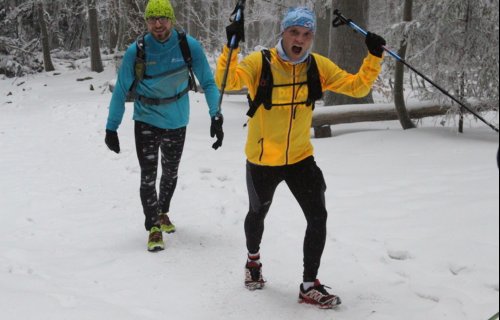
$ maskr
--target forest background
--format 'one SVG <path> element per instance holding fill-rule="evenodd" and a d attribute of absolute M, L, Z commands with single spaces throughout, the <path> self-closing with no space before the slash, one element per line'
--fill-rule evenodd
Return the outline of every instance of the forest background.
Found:
<path fill-rule="evenodd" d="M 120 134 L 122 151 L 118 156 L 104 146 L 105 124 L 111 95 L 108 88 L 125 48 L 145 29 L 143 11 L 146 0 L 0 1 L 0 319 L 123 319 L 225 319 L 419 319 L 498 319 L 499 284 L 498 177 L 497 161 L 498 136 L 471 116 L 464 134 L 455 133 L 456 107 L 443 117 L 426 118 L 417 123 L 419 130 L 401 130 L 395 121 L 335 124 L 333 139 L 314 139 L 315 155 L 328 184 L 329 235 L 320 279 L 344 299 L 342 307 L 333 314 L 296 304 L 298 282 L 302 269 L 302 236 L 305 224 L 300 209 L 286 188 L 278 189 L 266 226 L 268 239 L 263 251 L 268 289 L 258 293 L 245 290 L 241 282 L 245 256 L 243 224 L 248 207 L 244 167 L 246 97 L 239 95 L 224 96 L 225 137 L 223 151 L 212 152 L 206 104 L 202 94 L 190 94 L 192 114 L 172 214 L 179 231 L 168 237 L 166 251 L 158 256 L 145 251 L 146 236 L 138 190 L 139 169 L 135 152 L 132 115 L 133 109 L 128 106 Z M 343 68 L 356 68 L 366 53 L 363 38 L 347 27 L 331 28 L 333 7 L 362 26 L 385 37 L 390 47 L 405 54 L 408 61 L 448 90 L 476 107 L 490 110 L 481 114 L 498 126 L 499 48 L 498 1 L 483 0 L 259 1 L 246 0 L 246 41 L 242 46 L 244 55 L 259 46 L 274 46 L 279 36 L 279 21 L 287 6 L 302 4 L 314 8 L 320 20 L 314 50 L 330 57 Z M 173 1 L 180 26 L 200 40 L 208 53 L 212 67 L 226 40 L 224 29 L 236 1 Z M 406 102 L 431 99 L 447 105 L 450 101 L 408 70 L 402 75 L 391 57 L 386 57 L 373 93 L 374 104 L 325 107 L 319 102 L 314 116 L 333 110 L 359 109 L 376 110 L 384 104 L 394 107 L 398 89 Z M 50 60 L 54 60 L 55 71 L 46 73 Z M 98 72 L 100 60 L 105 71 Z"/>
<path fill-rule="evenodd" d="M 266 46 L 273 47 L 279 38 L 279 23 L 284 12 L 289 6 L 303 5 L 312 8 L 318 16 L 318 29 L 314 46 L 315 51 L 329 57 L 341 67 L 355 73 L 367 52 L 361 37 L 345 27 L 332 29 L 333 9 L 339 9 L 362 27 L 385 37 L 389 45 L 410 63 L 461 100 L 466 101 L 479 111 L 495 111 L 498 119 L 499 57 L 499 0 L 444 0 L 434 1 L 412 0 L 325 0 L 319 1 L 247 0 L 245 14 L 246 41 L 242 46 L 243 54 Z M 51 59 L 79 59 L 88 57 L 92 71 L 102 72 L 102 59 L 114 59 L 118 67 L 123 51 L 146 29 L 143 14 L 147 0 L 2 0 L 0 4 L 0 73 L 7 77 L 18 77 L 31 73 L 53 70 Z M 214 63 L 226 40 L 225 30 L 236 1 L 172 0 L 177 19 L 177 27 L 185 30 L 201 42 Z M 432 100 L 444 103 L 449 100 L 414 74 L 401 75 L 405 69 L 397 70 L 395 60 L 387 58 L 384 63 L 384 72 L 374 88 L 386 102 L 416 98 L 420 100 Z M 371 95 L 364 99 L 354 99 L 329 93 L 325 98 L 325 105 L 332 105 L 374 102 Z M 450 117 L 461 111 L 457 106 L 452 106 Z M 398 85 L 398 73 L 402 83 Z"/>

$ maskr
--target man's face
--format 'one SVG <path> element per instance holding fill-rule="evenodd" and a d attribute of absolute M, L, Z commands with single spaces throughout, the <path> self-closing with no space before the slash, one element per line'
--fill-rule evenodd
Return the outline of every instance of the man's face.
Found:
<path fill-rule="evenodd" d="M 284 31 L 282 36 L 283 40 L 282 44 L 286 54 L 292 61 L 299 61 L 304 55 L 311 47 L 314 39 L 314 33 L 308 28 L 300 26 L 293 26 L 288 28 Z"/>
<path fill-rule="evenodd" d="M 172 21 L 166 17 L 151 17 L 146 20 L 147 24 L 148 30 L 158 41 L 163 42 L 167 40 L 170 36 L 173 25 Z"/>

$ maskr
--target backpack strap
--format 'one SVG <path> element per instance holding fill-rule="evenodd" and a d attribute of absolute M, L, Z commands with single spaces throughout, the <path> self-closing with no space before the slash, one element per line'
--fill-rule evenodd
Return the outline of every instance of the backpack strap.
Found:
<path fill-rule="evenodd" d="M 144 79 L 146 67 L 146 62 L 145 55 L 146 57 L 145 48 L 145 42 L 144 40 L 145 34 L 141 34 L 136 40 L 136 44 L 137 50 L 135 62 L 134 67 L 135 78 L 133 83 L 130 88 L 128 94 L 128 98 L 134 100 L 137 96 L 136 90 L 138 83 Z"/>
<path fill-rule="evenodd" d="M 268 49 L 261 50 L 262 56 L 262 68 L 259 83 L 256 94 L 253 101 L 248 94 L 247 96 L 249 103 L 249 109 L 247 114 L 250 118 L 254 116 L 259 106 L 263 104 L 266 110 L 270 110 L 272 106 L 273 75 L 272 74 L 271 65 L 270 67 L 271 54 Z"/>
<path fill-rule="evenodd" d="M 188 67 L 189 73 L 189 88 L 196 92 L 198 92 L 197 84 L 196 83 L 194 74 L 192 68 L 192 60 L 191 51 L 188 44 L 187 37 L 186 33 L 182 30 L 177 30 L 179 42 L 179 44 L 184 60 Z"/>
<path fill-rule="evenodd" d="M 312 54 L 310 56 L 310 62 L 309 67 L 307 71 L 307 78 L 308 94 L 307 105 L 311 105 L 313 110 L 315 106 L 315 101 L 322 99 L 323 97 L 322 85 L 321 84 L 319 72 L 316 60 Z"/>
<path fill-rule="evenodd" d="M 180 49 L 184 60 L 187 65 L 189 73 L 189 83 L 188 87 L 176 96 L 162 99 L 155 99 L 138 96 L 136 90 L 139 83 L 144 79 L 148 79 L 165 76 L 178 71 L 178 70 L 169 71 L 153 77 L 145 75 L 146 67 L 146 47 L 144 38 L 146 33 L 139 36 L 136 40 L 136 44 L 137 50 L 134 68 L 135 78 L 129 90 L 127 98 L 131 100 L 137 100 L 137 99 L 146 104 L 152 105 L 156 105 L 173 102 L 179 99 L 190 90 L 198 91 L 192 67 L 192 58 L 190 49 L 188 43 L 186 33 L 183 31 L 177 31 Z"/>
<path fill-rule="evenodd" d="M 247 96 L 249 103 L 249 110 L 246 115 L 253 118 L 259 106 L 263 104 L 266 110 L 270 110 L 274 106 L 284 106 L 291 105 L 291 103 L 277 104 L 272 104 L 272 91 L 274 87 L 282 87 L 291 86 L 291 84 L 274 85 L 272 72 L 270 63 L 271 55 L 270 50 L 266 49 L 261 51 L 262 53 L 262 69 L 256 95 L 252 101 L 249 95 Z M 309 64 L 307 72 L 307 82 L 300 83 L 296 83 L 296 85 L 300 85 L 307 84 L 308 90 L 308 96 L 307 101 L 302 102 L 309 106 L 314 110 L 315 105 L 315 101 L 322 99 L 323 94 L 318 67 L 315 57 L 311 53 L 309 60 Z"/>

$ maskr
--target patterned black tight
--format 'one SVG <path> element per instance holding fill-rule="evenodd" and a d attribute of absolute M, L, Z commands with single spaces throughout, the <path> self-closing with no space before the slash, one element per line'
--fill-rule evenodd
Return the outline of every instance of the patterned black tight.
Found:
<path fill-rule="evenodd" d="M 145 224 L 146 230 L 150 230 L 154 224 L 158 213 L 165 213 L 169 211 L 170 203 L 177 184 L 177 178 L 179 165 L 183 151 L 186 133 L 186 128 L 172 129 L 161 129 L 142 122 L 135 121 L 135 133 L 136 149 L 141 171 L 140 195 L 145 217 Z M 161 161 L 162 171 L 159 189 L 159 195 L 157 194 L 156 185 L 158 166 L 159 151 L 161 151 Z"/>

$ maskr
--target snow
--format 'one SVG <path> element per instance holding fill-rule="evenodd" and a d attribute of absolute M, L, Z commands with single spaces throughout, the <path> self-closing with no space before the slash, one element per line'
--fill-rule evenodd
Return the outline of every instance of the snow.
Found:
<path fill-rule="evenodd" d="M 114 78 L 114 68 L 109 64 L 101 75 L 88 71 L 88 61 L 80 61 L 72 71 L 63 60 L 55 60 L 58 75 L 44 73 L 19 79 L 0 79 L 0 318 L 29 320 L 96 319 L 320 319 L 355 320 L 420 319 L 486 320 L 499 310 L 499 174 L 495 159 L 498 146 L 498 135 L 480 122 L 469 119 L 464 134 L 457 134 L 455 127 L 438 125 L 440 119 L 424 119 L 417 130 L 403 131 L 397 121 L 334 125 L 332 138 L 314 140 L 316 159 L 327 180 L 328 238 L 318 278 L 344 300 L 338 310 L 322 310 L 296 303 L 302 272 L 302 244 L 305 220 L 298 205 L 284 184 L 279 187 L 267 219 L 261 253 L 264 275 L 268 282 L 264 290 L 250 293 L 243 286 L 243 267 L 246 253 L 243 223 L 248 207 L 245 182 L 245 159 L 244 155 L 246 98 L 242 96 L 224 96 L 225 138 L 223 147 L 217 151 L 211 149 L 208 112 L 203 95 L 192 93 L 192 114 L 176 192 L 172 204 L 171 215 L 178 232 L 166 236 L 166 251 L 152 254 L 146 251 L 146 237 L 139 195 L 139 168 L 135 153 L 130 103 L 119 131 L 122 152 L 117 155 L 108 150 L 103 141 L 109 99 L 108 80 Z M 86 81 L 75 81 L 87 76 L 94 78 Z"/>

